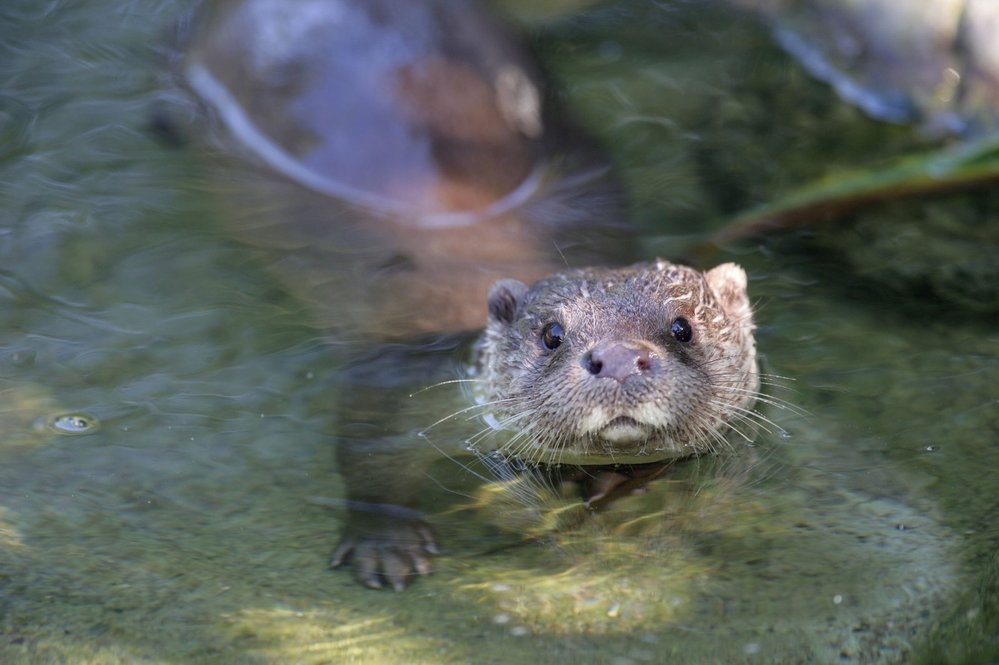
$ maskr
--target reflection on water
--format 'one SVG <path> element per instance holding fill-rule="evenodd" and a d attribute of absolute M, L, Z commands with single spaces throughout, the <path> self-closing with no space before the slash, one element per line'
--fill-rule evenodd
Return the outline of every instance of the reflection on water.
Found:
<path fill-rule="evenodd" d="M 423 505 L 446 547 L 436 571 L 403 594 L 373 593 L 324 567 L 339 524 L 327 505 L 344 495 L 329 438 L 341 348 L 327 329 L 314 327 L 309 301 L 274 275 L 272 254 L 231 237 L 211 160 L 160 145 L 144 130 L 156 84 L 154 42 L 186 3 L 39 3 L 17 0 L 1 8 L 0 193 L 0 375 L 4 437 L 0 444 L 0 660 L 10 663 L 169 660 L 199 662 L 360 660 L 398 662 L 481 661 L 484 653 L 501 663 L 584 658 L 598 662 L 886 662 L 901 657 L 944 621 L 944 653 L 988 632 L 995 600 L 970 589 L 986 588 L 995 544 L 998 339 L 982 316 L 879 295 L 831 256 L 803 255 L 791 241 L 731 248 L 749 272 L 766 372 L 785 377 L 771 391 L 807 413 L 771 408 L 766 413 L 787 436 L 764 433 L 742 468 L 703 460 L 579 523 L 572 497 L 549 496 L 544 504 L 511 503 L 512 488 L 480 481 L 444 457 L 427 470 Z M 651 256 L 703 233 L 729 209 L 772 194 L 794 179 L 754 144 L 812 151 L 792 159 L 812 173 L 883 130 L 868 123 L 823 152 L 824 126 L 841 129 L 857 118 L 789 65 L 763 36 L 724 19 L 650 4 L 647 16 L 601 6 L 544 28 L 539 50 L 567 84 L 568 98 L 619 161 Z M 747 87 L 769 77 L 788 82 L 791 98 L 821 107 L 808 119 L 759 125 Z M 67 416 L 101 423 L 88 436 L 61 436 L 35 424 Z M 920 142 L 896 128 L 874 151 Z M 423 397 L 450 405 L 458 390 L 444 386 Z M 732 120 L 741 134 L 729 137 L 720 120 Z"/>

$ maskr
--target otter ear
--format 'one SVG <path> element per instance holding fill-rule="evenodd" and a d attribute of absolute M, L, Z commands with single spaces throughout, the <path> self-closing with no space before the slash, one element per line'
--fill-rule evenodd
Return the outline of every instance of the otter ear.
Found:
<path fill-rule="evenodd" d="M 723 307 L 731 316 L 747 317 L 751 315 L 751 308 L 747 291 L 747 277 L 745 271 L 739 266 L 733 263 L 724 263 L 706 272 L 705 277 L 711 289 L 721 301 Z"/>
<path fill-rule="evenodd" d="M 527 285 L 517 280 L 511 279 L 505 279 L 497 282 L 491 287 L 488 296 L 488 308 L 490 318 L 504 324 L 509 324 L 513 322 L 518 308 L 528 290 Z"/>

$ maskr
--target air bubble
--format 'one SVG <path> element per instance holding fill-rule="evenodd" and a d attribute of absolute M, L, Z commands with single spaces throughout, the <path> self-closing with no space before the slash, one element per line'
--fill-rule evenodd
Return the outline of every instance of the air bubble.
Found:
<path fill-rule="evenodd" d="M 78 413 L 71 413 L 69 414 L 61 414 L 45 418 L 38 423 L 44 429 L 59 434 L 73 436 L 91 434 L 99 429 L 99 423 L 97 418 L 86 414 Z"/>

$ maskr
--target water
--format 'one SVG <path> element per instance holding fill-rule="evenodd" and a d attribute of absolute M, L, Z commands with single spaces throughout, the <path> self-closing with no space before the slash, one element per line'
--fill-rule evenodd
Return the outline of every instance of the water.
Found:
<path fill-rule="evenodd" d="M 803 410 L 769 408 L 775 431 L 760 438 L 752 456 L 689 467 L 574 528 L 572 509 L 537 512 L 509 501 L 510 490 L 478 483 L 445 458 L 430 469 L 425 506 L 446 549 L 434 573 L 401 594 L 363 590 L 346 572 L 324 570 L 340 524 L 334 505 L 343 492 L 332 449 L 330 414 L 338 359 L 336 340 L 311 324 L 311 307 L 269 269 L 272 256 L 231 236 L 202 158 L 158 143 L 145 128 L 157 81 L 155 44 L 185 3 L 163 2 L 6 2 L 0 12 L 0 202 L 0 381 L 2 388 L 0 459 L 0 662 L 563 662 L 882 662 L 955 653 L 985 643 L 993 627 L 999 418 L 999 338 L 991 318 L 880 291 L 829 254 L 806 253 L 794 237 L 738 246 L 716 259 L 736 259 L 748 269 L 766 372 L 784 377 L 769 392 Z M 903 129 L 860 123 L 846 137 L 838 132 L 857 118 L 753 32 L 685 8 L 649 5 L 636 12 L 612 8 L 544 26 L 541 53 L 566 83 L 569 101 L 620 162 L 649 255 L 673 256 L 744 205 L 761 202 L 859 152 L 871 160 L 924 142 Z M 746 90 L 772 76 L 789 79 L 787 98 L 816 106 L 804 119 L 767 118 Z M 753 57 L 725 58 L 724 53 L 748 45 Z"/>

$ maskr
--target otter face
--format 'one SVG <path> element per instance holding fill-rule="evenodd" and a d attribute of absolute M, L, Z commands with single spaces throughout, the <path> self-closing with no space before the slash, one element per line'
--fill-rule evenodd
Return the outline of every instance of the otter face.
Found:
<path fill-rule="evenodd" d="M 489 322 L 477 346 L 479 402 L 488 409 L 493 427 L 511 434 L 500 449 L 507 455 L 534 462 L 583 464 L 642 463 L 713 452 L 728 445 L 731 437 L 751 438 L 752 410 L 759 387 L 751 311 L 747 295 L 745 271 L 733 264 L 723 264 L 705 273 L 661 261 L 612 270 L 586 269 L 556 274 L 529 287 L 512 279 L 496 283 L 489 293 Z"/>

